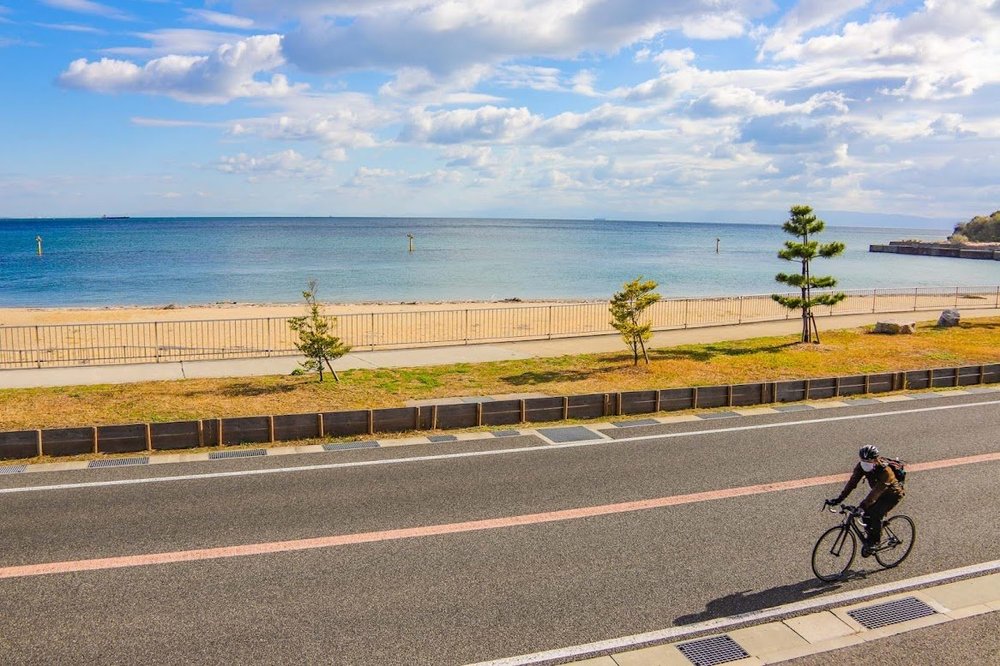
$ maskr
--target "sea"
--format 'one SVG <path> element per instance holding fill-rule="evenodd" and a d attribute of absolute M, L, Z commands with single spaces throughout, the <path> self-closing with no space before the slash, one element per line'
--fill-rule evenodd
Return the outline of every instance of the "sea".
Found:
<path fill-rule="evenodd" d="M 797 271 L 797 266 L 776 257 L 787 236 L 778 225 L 598 220 L 408 218 L 185 218 L 73 219 L 0 219 L 0 307 L 80 307 L 197 305 L 225 303 L 300 303 L 309 281 L 316 280 L 318 299 L 331 303 L 605 299 L 638 275 L 658 282 L 663 297 L 767 294 L 786 290 L 774 280 L 775 273 Z M 869 245 L 897 240 L 942 240 L 949 231 L 828 226 L 816 239 L 846 243 L 844 255 L 814 261 L 813 274 L 835 276 L 841 289 L 1000 286 L 1000 262 L 869 253 Z"/>

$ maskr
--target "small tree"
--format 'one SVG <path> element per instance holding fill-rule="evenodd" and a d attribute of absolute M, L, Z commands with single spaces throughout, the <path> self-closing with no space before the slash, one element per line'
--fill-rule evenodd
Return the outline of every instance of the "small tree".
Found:
<path fill-rule="evenodd" d="M 649 360 L 645 344 L 652 336 L 652 324 L 648 321 L 641 323 L 642 316 L 646 309 L 661 298 L 660 294 L 654 292 L 658 284 L 652 280 L 645 281 L 640 277 L 623 285 L 623 290 L 614 294 L 610 302 L 611 324 L 620 334 L 633 353 L 634 365 L 638 364 L 639 352 L 640 348 L 644 359 L 647 365 Z"/>
<path fill-rule="evenodd" d="M 800 241 L 785 241 L 784 248 L 778 252 L 778 258 L 801 263 L 800 273 L 778 273 L 774 279 L 779 282 L 801 290 L 801 296 L 771 295 L 774 300 L 790 310 L 802 309 L 802 320 L 801 343 L 813 342 L 819 343 L 819 335 L 812 309 L 816 305 L 835 305 L 846 298 L 846 294 L 839 292 L 829 292 L 814 296 L 811 290 L 833 288 L 838 282 L 831 276 L 815 276 L 811 274 L 810 263 L 816 257 L 830 258 L 844 253 L 845 245 L 840 242 L 820 243 L 809 238 L 823 231 L 825 223 L 814 215 L 811 207 L 805 205 L 791 206 L 790 217 L 784 224 L 783 229 L 786 233 L 798 237 Z"/>
<path fill-rule="evenodd" d="M 306 371 L 318 371 L 320 383 L 324 379 L 324 363 L 339 383 L 339 376 L 332 367 L 331 361 L 348 353 L 351 348 L 330 332 L 335 319 L 325 317 L 316 299 L 317 281 L 311 280 L 306 291 L 301 292 L 309 308 L 309 315 L 289 319 L 288 323 L 292 331 L 298 334 L 299 340 L 294 345 L 307 359 L 300 364 Z"/>

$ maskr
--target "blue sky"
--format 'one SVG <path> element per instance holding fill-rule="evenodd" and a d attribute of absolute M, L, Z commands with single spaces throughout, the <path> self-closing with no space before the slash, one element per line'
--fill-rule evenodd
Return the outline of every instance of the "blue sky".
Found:
<path fill-rule="evenodd" d="M 809 203 L 830 223 L 919 223 L 921 217 L 940 227 L 1000 208 L 1000 0 L 799 0 L 465 0 L 0 0 L 0 124 L 4 149 L 0 163 L 0 216 L 181 215 L 490 216 L 777 222 L 791 204 Z"/>

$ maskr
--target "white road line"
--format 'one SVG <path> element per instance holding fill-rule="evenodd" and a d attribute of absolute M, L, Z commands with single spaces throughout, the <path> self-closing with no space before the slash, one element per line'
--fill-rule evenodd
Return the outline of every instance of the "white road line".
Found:
<path fill-rule="evenodd" d="M 1000 559 L 983 563 L 875 586 L 861 590 L 845 592 L 723 618 L 719 618 L 699 623 L 541 652 L 476 663 L 469 666 L 521 666 L 563 659 L 582 658 L 596 653 L 636 648 L 643 645 L 671 641 L 702 632 L 720 630 L 743 624 L 755 623 L 778 616 L 796 614 L 822 607 L 846 604 L 870 597 L 881 596 L 912 588 L 939 583 L 957 578 L 1000 570 Z"/>
<path fill-rule="evenodd" d="M 590 440 L 508 449 L 464 452 L 402 458 L 309 465 L 275 468 L 156 477 L 4 488 L 0 488 L 0 495 L 18 493 L 105 487 L 184 481 L 195 481 L 223 478 L 388 465 L 514 454 L 591 446 L 711 435 L 723 433 L 782 428 L 833 422 L 889 417 L 947 410 L 983 407 L 993 407 L 1000 404 L 1000 400 L 928 407 L 869 414 L 857 414 L 788 422 L 749 425 L 613 439 Z"/>

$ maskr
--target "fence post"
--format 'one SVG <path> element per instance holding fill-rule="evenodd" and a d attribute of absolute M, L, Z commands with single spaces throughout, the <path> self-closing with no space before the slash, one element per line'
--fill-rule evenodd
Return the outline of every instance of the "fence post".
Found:
<path fill-rule="evenodd" d="M 688 309 L 689 299 L 684 299 L 684 321 L 683 328 L 688 328 Z"/>
<path fill-rule="evenodd" d="M 877 311 L 876 305 L 877 299 L 877 289 L 873 289 L 873 298 L 872 313 L 876 313 Z"/>
<path fill-rule="evenodd" d="M 375 314 L 376 313 L 372 312 L 370 318 L 370 328 L 369 335 L 371 350 L 374 351 L 376 346 L 375 339 Z"/>
<path fill-rule="evenodd" d="M 160 356 L 159 333 L 159 322 L 154 322 L 154 342 L 155 358 L 157 363 L 161 362 L 160 361 Z"/>
<path fill-rule="evenodd" d="M 738 299 L 739 303 L 738 308 L 738 324 L 742 324 L 743 302 L 743 296 L 739 296 Z"/>
<path fill-rule="evenodd" d="M 548 317 L 547 332 L 548 330 L 547 336 L 550 341 L 553 335 L 552 328 L 553 330 L 552 321 L 552 312 L 553 306 L 549 304 L 548 309 Z"/>
<path fill-rule="evenodd" d="M 464 342 L 467 346 L 469 343 L 469 310 L 467 307 L 464 312 Z"/>
<path fill-rule="evenodd" d="M 914 300 L 913 311 L 915 312 L 917 311 L 918 301 L 918 288 L 914 287 Z"/>
<path fill-rule="evenodd" d="M 959 293 L 959 287 L 956 286 L 955 291 L 955 303 L 954 307 L 956 308 L 958 307 Z"/>

